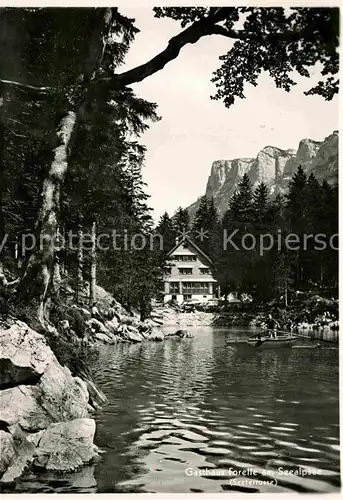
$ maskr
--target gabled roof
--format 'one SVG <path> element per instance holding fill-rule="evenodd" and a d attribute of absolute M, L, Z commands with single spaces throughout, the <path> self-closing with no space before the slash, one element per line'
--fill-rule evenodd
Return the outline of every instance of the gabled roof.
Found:
<path fill-rule="evenodd" d="M 168 252 L 168 256 L 169 256 L 182 244 L 186 242 L 188 243 L 197 251 L 212 265 L 213 265 L 213 262 L 209 256 L 204 252 L 188 237 L 182 237 L 179 242 Z"/>

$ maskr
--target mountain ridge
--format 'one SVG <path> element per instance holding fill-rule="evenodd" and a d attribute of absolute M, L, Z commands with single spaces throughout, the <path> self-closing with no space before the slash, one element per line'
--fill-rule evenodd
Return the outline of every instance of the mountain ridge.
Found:
<path fill-rule="evenodd" d="M 254 188 L 261 182 L 265 182 L 271 196 L 275 197 L 278 193 L 283 194 L 287 189 L 290 180 L 300 164 L 308 175 L 313 173 L 320 183 L 326 179 L 330 185 L 338 182 L 338 131 L 334 131 L 321 142 L 306 138 L 300 141 L 297 149 L 285 149 L 269 145 L 261 149 L 255 158 L 247 157 L 224 160 L 215 160 L 212 164 L 204 195 L 210 198 L 213 197 L 220 216 L 224 214 L 228 207 L 229 199 L 234 193 L 241 178 L 247 174 Z M 200 202 L 201 196 L 187 208 L 192 218 L 194 216 Z"/>

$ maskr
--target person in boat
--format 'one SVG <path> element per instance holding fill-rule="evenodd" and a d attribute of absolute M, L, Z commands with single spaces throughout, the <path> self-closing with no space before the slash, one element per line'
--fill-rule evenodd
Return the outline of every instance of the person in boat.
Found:
<path fill-rule="evenodd" d="M 278 322 L 275 318 L 273 318 L 271 314 L 268 314 L 268 316 L 266 322 L 267 328 L 270 332 L 270 337 L 275 338 L 276 338 L 277 334 L 276 333 L 277 328 L 280 328 L 280 324 Z"/>

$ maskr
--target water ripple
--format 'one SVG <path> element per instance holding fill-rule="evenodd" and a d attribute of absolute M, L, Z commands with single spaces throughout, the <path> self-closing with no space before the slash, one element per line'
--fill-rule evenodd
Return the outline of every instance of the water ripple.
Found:
<path fill-rule="evenodd" d="M 226 335 L 236 336 L 237 332 L 214 331 L 209 328 L 196 328 L 194 340 L 184 342 L 146 343 L 139 345 L 121 345 L 114 347 L 105 347 L 94 370 L 97 381 L 108 397 L 108 404 L 98 415 L 96 443 L 107 452 L 95 469 L 96 492 L 158 492 L 172 493 L 199 492 L 214 493 L 226 491 L 233 492 L 323 492 L 338 491 L 340 484 L 338 378 L 338 351 L 326 351 L 312 354 L 305 362 L 296 350 L 269 352 L 244 355 L 226 350 L 224 341 Z M 235 484 L 231 481 L 233 472 L 250 470 L 250 479 L 259 479 L 261 484 Z M 32 482 L 31 491 L 52 491 L 44 479 L 38 487 L 36 477 Z M 313 474 L 302 475 L 278 473 L 280 467 L 285 470 L 303 471 L 309 467 Z M 58 491 L 77 491 L 78 483 L 76 479 L 72 486 L 59 482 Z M 278 485 L 262 484 L 276 477 Z M 26 491 L 30 491 L 30 479 L 25 482 Z M 94 490 L 95 486 L 90 481 L 89 488 Z"/>

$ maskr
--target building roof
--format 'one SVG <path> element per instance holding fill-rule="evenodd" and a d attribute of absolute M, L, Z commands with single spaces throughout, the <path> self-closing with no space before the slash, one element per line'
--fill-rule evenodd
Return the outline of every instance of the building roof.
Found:
<path fill-rule="evenodd" d="M 170 256 L 179 246 L 185 242 L 189 243 L 193 248 L 199 252 L 212 266 L 213 264 L 213 263 L 209 256 L 198 247 L 191 239 L 187 237 L 182 237 L 179 242 L 177 242 L 175 246 L 169 251 L 168 256 Z"/>

